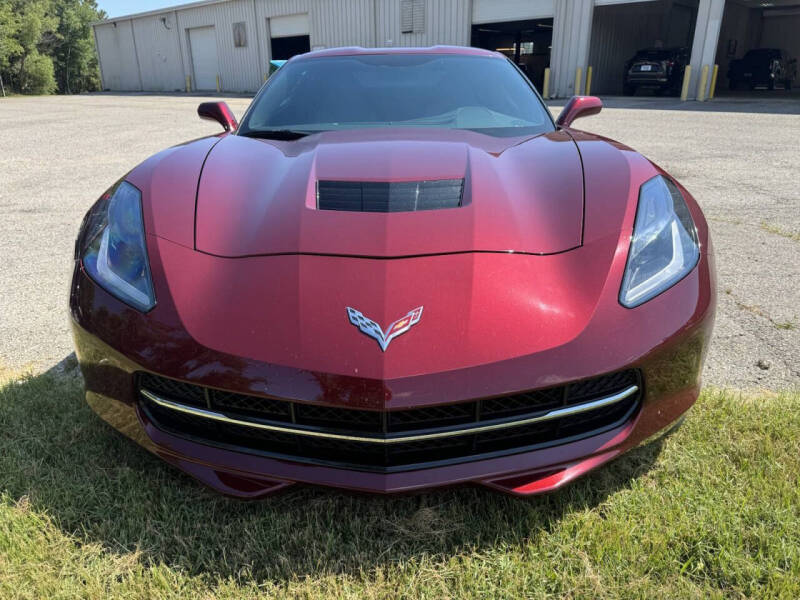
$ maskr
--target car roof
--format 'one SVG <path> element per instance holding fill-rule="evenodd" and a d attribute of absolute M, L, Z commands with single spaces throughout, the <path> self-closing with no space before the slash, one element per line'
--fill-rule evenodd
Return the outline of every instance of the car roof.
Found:
<path fill-rule="evenodd" d="M 438 45 L 427 47 L 389 47 L 375 48 L 353 47 L 342 47 L 319 50 L 295 56 L 292 61 L 331 56 L 385 55 L 390 54 L 427 54 L 458 55 L 479 56 L 499 58 L 505 58 L 505 56 L 496 52 L 479 48 L 459 46 Z"/>

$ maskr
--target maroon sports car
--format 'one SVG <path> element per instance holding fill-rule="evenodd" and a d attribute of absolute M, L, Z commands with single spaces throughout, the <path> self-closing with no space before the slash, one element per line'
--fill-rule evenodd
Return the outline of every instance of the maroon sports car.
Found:
<path fill-rule="evenodd" d="M 239 125 L 224 102 L 201 104 L 199 114 L 220 121 L 226 131 L 165 150 L 130 171 L 97 201 L 85 218 L 77 241 L 70 303 L 74 338 L 90 404 L 103 419 L 159 456 L 222 493 L 253 498 L 299 482 L 385 493 L 470 482 L 521 495 L 553 490 L 668 428 L 695 402 L 713 321 L 716 294 L 713 256 L 706 221 L 691 195 L 659 167 L 620 143 L 571 128 L 573 119 L 600 111 L 597 97 L 572 97 L 555 123 L 530 81 L 503 55 L 477 49 L 437 47 L 421 49 L 332 49 L 293 57 L 263 86 Z"/>

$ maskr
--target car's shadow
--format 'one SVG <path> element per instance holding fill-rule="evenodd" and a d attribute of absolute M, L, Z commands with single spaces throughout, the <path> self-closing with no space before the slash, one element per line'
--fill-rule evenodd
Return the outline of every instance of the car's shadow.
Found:
<path fill-rule="evenodd" d="M 316 574 L 359 573 L 384 565 L 431 557 L 444 560 L 465 551 L 520 545 L 571 513 L 598 506 L 605 499 L 648 471 L 658 457 L 664 438 L 634 450 L 609 465 L 556 493 L 528 499 L 513 498 L 490 490 L 468 486 L 399 497 L 367 496 L 299 486 L 260 501 L 246 502 L 222 497 L 168 466 L 110 428 L 90 411 L 83 399 L 80 377 L 75 375 L 73 356 L 46 373 L 0 386 L 0 492 L 14 501 L 26 498 L 29 509 L 48 514 L 58 528 L 81 543 L 101 543 L 109 553 L 138 553 L 144 564 L 167 564 L 188 574 L 276 581 Z"/>

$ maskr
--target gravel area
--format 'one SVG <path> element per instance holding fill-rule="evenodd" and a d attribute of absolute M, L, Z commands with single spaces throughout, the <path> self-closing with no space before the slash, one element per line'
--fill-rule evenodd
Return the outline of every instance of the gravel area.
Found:
<path fill-rule="evenodd" d="M 710 221 L 717 258 L 719 297 L 716 329 L 705 372 L 706 383 L 740 388 L 777 390 L 800 386 L 800 196 L 797 166 L 800 162 L 800 102 L 796 99 L 720 99 L 704 104 L 657 98 L 610 99 L 602 113 L 578 123 L 581 127 L 619 140 L 642 152 L 680 180 L 699 201 Z M 0 282 L 0 368 L 45 370 L 59 363 L 72 352 L 66 304 L 74 239 L 83 214 L 105 188 L 146 157 L 175 143 L 217 132 L 218 125 L 198 120 L 195 110 L 201 96 L 99 95 L 0 99 Z M 249 98 L 225 98 L 238 116 L 243 113 Z"/>

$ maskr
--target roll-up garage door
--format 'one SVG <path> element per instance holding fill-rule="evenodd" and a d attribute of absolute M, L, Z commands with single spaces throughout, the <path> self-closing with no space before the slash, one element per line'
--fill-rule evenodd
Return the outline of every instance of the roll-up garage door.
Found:
<path fill-rule="evenodd" d="M 269 19 L 270 34 L 272 38 L 288 37 L 306 35 L 310 33 L 309 16 L 306 12 L 302 14 L 298 14 L 274 17 Z"/>

